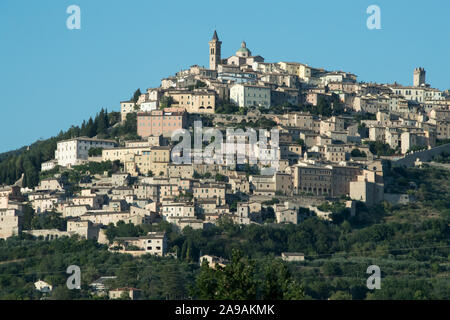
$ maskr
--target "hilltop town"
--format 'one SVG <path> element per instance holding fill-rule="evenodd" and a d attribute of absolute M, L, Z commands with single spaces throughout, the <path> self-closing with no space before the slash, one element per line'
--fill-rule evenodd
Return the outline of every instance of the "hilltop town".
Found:
<path fill-rule="evenodd" d="M 216 31 L 209 43 L 209 67 L 195 65 L 161 80 L 160 86 L 137 92 L 131 100 L 120 102 L 120 117 L 116 126 L 134 122 L 137 134 L 130 139 L 123 137 L 80 136 L 58 141 L 53 159 L 42 162 L 39 183 L 32 188 L 23 184 L 24 176 L 15 183 L 0 187 L 0 238 L 6 239 L 23 234 L 48 240 L 74 236 L 95 241 L 108 247 L 110 252 L 138 257 L 148 255 L 177 258 L 180 254 L 170 242 L 165 231 L 151 231 L 136 237 L 114 237 L 107 233 L 108 226 L 123 224 L 144 225 L 171 224 L 180 234 L 187 230 L 207 230 L 225 220 L 238 225 L 297 225 L 313 215 L 332 224 L 336 206 L 341 206 L 350 217 L 358 217 L 360 208 L 369 208 L 380 204 L 403 205 L 415 202 L 414 194 L 395 189 L 385 173 L 396 167 L 408 168 L 430 166 L 449 169 L 446 163 L 438 163 L 437 158 L 450 154 L 450 92 L 432 88 L 426 81 L 426 71 L 422 68 L 413 69 L 412 85 L 366 83 L 358 81 L 355 74 L 342 71 L 330 71 L 296 62 L 266 62 L 263 57 L 252 52 L 244 41 L 232 57 L 222 58 L 222 44 Z M 213 128 L 224 133 L 229 129 L 277 130 L 276 144 L 272 133 L 267 135 L 271 161 L 277 164 L 274 170 L 267 170 L 267 162 L 251 163 L 247 156 L 240 164 L 234 159 L 220 163 L 195 162 L 181 163 L 173 161 L 174 149 L 179 142 L 172 139 L 173 134 L 182 130 L 194 135 L 194 122 L 201 122 L 204 129 Z M 27 225 L 26 217 L 31 209 L 36 216 L 50 213 L 65 223 L 63 228 L 45 228 Z M 202 257 L 212 265 L 227 265 L 227 257 L 217 257 L 204 250 Z M 110 298 L 119 298 L 124 292 L 132 298 L 140 290 L 130 288 L 109 291 Z M 303 261 L 302 252 L 282 252 L 284 261 Z M 41 292 L 51 291 L 51 285 L 42 281 L 35 284 Z M 202 141 L 202 148 L 206 147 L 212 141 Z M 202 151 L 192 146 L 192 154 Z"/>

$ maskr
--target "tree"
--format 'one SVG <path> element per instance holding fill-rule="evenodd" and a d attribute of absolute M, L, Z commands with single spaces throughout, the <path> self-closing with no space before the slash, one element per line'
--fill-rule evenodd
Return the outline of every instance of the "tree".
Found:
<path fill-rule="evenodd" d="M 160 100 L 160 109 L 169 108 L 174 102 L 174 101 L 173 97 L 169 96 L 163 96 Z"/>
<path fill-rule="evenodd" d="M 130 295 L 128 291 L 123 291 L 125 292 L 122 292 L 119 299 L 122 300 L 131 300 Z"/>
<path fill-rule="evenodd" d="M 218 272 L 210 267 L 207 261 L 204 261 L 201 266 L 200 272 L 196 280 L 195 286 L 192 293 L 197 299 L 204 300 L 212 300 L 216 299 L 218 284 Z"/>
<path fill-rule="evenodd" d="M 138 100 L 142 93 L 141 92 L 140 88 L 138 88 L 134 93 L 132 99 L 131 97 L 131 101 L 134 101 L 132 102 L 137 103 Z"/>
<path fill-rule="evenodd" d="M 222 270 L 219 271 L 220 274 L 218 282 L 217 294 L 217 298 L 221 300 L 252 300 L 256 299 L 257 293 L 257 283 L 254 277 L 255 266 L 253 261 L 249 260 L 243 256 L 243 252 L 236 249 L 232 251 L 232 256 L 231 263 Z"/>
<path fill-rule="evenodd" d="M 123 134 L 127 135 L 136 136 L 137 134 L 137 114 L 135 113 L 131 113 L 127 114 L 125 123 L 123 129 L 124 127 L 124 130 Z"/>
<path fill-rule="evenodd" d="M 181 300 L 186 298 L 187 290 L 184 283 L 184 279 L 178 264 L 174 263 L 169 264 L 164 268 L 162 276 L 163 282 L 163 293 L 167 300 Z"/>
<path fill-rule="evenodd" d="M 88 152 L 89 157 L 94 157 L 103 155 L 102 154 L 103 148 L 97 148 L 93 147 L 95 148 L 90 148 Z"/>
<path fill-rule="evenodd" d="M 31 230 L 32 228 L 32 222 L 34 218 L 35 212 L 33 208 L 32 208 L 30 204 L 25 204 L 23 210 L 23 226 L 24 230 Z"/>
<path fill-rule="evenodd" d="M 95 120 L 96 134 L 98 135 L 107 133 L 108 126 L 108 118 L 107 111 L 106 111 L 102 108 L 100 112 L 96 117 Z"/>
<path fill-rule="evenodd" d="M 358 149 L 353 149 L 351 152 L 351 156 L 353 157 L 357 157 L 366 158 L 367 156 L 367 155 L 364 151 L 362 152 Z"/>
<path fill-rule="evenodd" d="M 303 139 L 299 139 L 295 142 L 297 142 L 297 144 L 303 147 L 305 146 L 305 143 Z"/>
<path fill-rule="evenodd" d="M 66 287 L 68 286 L 61 285 L 63 286 L 58 286 L 54 289 L 50 298 L 50 300 L 58 300 L 60 301 L 65 300 L 72 300 L 74 296 L 74 294 L 73 296 L 74 290 L 70 290 Z"/>
<path fill-rule="evenodd" d="M 96 124 L 95 123 L 92 118 L 89 118 L 88 122 L 86 126 L 87 136 L 91 138 L 95 136 L 97 132 Z"/>
<path fill-rule="evenodd" d="M 230 103 L 224 103 L 216 106 L 215 112 L 218 114 L 234 114 L 239 112 L 240 111 L 239 107 L 234 104 Z"/>
<path fill-rule="evenodd" d="M 288 268 L 282 263 L 278 261 L 272 261 L 265 269 L 265 273 L 263 283 L 263 300 L 280 300 L 284 298 L 284 294 L 287 290 L 288 285 L 290 278 L 290 274 Z"/>

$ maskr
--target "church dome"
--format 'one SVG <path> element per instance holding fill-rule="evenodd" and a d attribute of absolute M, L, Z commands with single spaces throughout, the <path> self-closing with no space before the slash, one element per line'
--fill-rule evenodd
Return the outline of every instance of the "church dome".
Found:
<path fill-rule="evenodd" d="M 251 51 L 246 47 L 246 43 L 244 40 L 241 45 L 241 46 L 236 53 L 236 55 L 241 56 L 247 57 L 251 56 Z"/>

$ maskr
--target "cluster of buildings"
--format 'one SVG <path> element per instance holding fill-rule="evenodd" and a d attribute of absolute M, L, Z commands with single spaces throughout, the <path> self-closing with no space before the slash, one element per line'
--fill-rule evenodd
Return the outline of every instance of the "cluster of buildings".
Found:
<path fill-rule="evenodd" d="M 355 74 L 339 71 L 328 71 L 293 62 L 267 63 L 260 55 L 253 55 L 244 41 L 233 57 L 222 59 L 222 43 L 215 31 L 209 45 L 209 68 L 193 66 L 161 81 L 161 87 L 148 89 L 138 100 L 121 102 L 122 121 L 131 113 L 137 113 L 137 131 L 142 140 L 121 142 L 83 137 L 58 142 L 54 160 L 42 164 L 43 171 L 74 166 L 92 161 L 115 161 L 121 164 L 121 172 L 100 174 L 78 185 L 80 192 L 68 193 L 69 184 L 58 174 L 43 181 L 32 190 L 13 185 L 0 190 L 0 237 L 5 238 L 22 232 L 22 207 L 25 202 L 31 204 L 37 214 L 49 211 L 59 212 L 67 221 L 67 230 L 27 230 L 30 234 L 50 239 L 74 234 L 108 244 L 111 250 L 139 255 L 148 253 L 163 256 L 171 253 L 164 233 L 153 233 L 137 238 L 118 238 L 109 242 L 104 232 L 105 226 L 121 222 L 139 224 L 155 223 L 163 220 L 173 224 L 181 231 L 185 228 L 203 229 L 218 222 L 220 218 L 227 217 L 238 224 L 262 223 L 263 213 L 272 208 L 275 223 L 301 223 L 305 210 L 324 219 L 330 219 L 330 212 L 323 212 L 317 208 L 325 202 L 345 199 L 347 208 L 355 215 L 355 200 L 371 205 L 397 198 L 385 193 L 383 171 L 385 160 L 371 152 L 370 142 L 387 143 L 399 159 L 417 149 L 432 149 L 439 140 L 450 139 L 450 100 L 447 93 L 431 88 L 425 81 L 425 70 L 421 68 L 414 70 L 414 84 L 410 87 L 385 84 L 359 83 Z M 191 164 L 176 164 L 171 157 L 174 145 L 170 140 L 172 133 L 179 129 L 192 130 L 191 115 L 206 114 L 211 117 L 214 127 L 222 129 L 244 122 L 254 122 L 263 117 L 272 121 L 279 132 L 279 143 L 274 152 L 278 166 L 274 172 L 263 174 L 264 164 L 259 162 L 250 171 L 248 165 L 195 163 Z M 329 117 L 302 112 L 270 113 L 271 108 L 283 105 L 318 105 L 324 102 L 344 105 L 345 115 Z M 249 110 L 248 114 L 217 114 L 215 109 L 230 103 Z M 102 148 L 101 156 L 89 157 L 90 148 Z M 355 114 L 370 120 L 356 120 Z M 270 203 L 276 197 L 279 203 Z"/>
<path fill-rule="evenodd" d="M 356 201 L 372 206 L 384 201 L 404 204 L 412 200 L 408 194 L 386 193 L 384 173 L 387 160 L 397 161 L 428 152 L 434 155 L 437 149 L 450 152 L 450 124 L 450 92 L 431 88 L 426 82 L 426 72 L 422 67 L 414 70 L 412 86 L 358 82 L 356 75 L 341 71 L 330 71 L 295 62 L 266 62 L 262 56 L 253 54 L 244 41 L 232 57 L 222 58 L 222 43 L 215 31 L 209 45 L 209 69 L 195 65 L 161 81 L 160 87 L 147 89 L 137 100 L 121 102 L 121 119 L 124 123 L 130 113 L 137 116 L 137 133 L 142 139 L 135 141 L 120 141 L 80 137 L 58 142 L 54 159 L 42 164 L 41 170 L 57 172 L 32 189 L 22 187 L 23 177 L 12 186 L 0 186 L 0 240 L 24 233 L 46 240 L 75 236 L 95 240 L 108 246 L 109 250 L 138 257 L 146 254 L 177 257 L 164 232 L 150 232 L 144 236 L 107 238 L 106 227 L 122 223 L 138 225 L 169 222 L 181 232 L 187 227 L 199 230 L 205 229 L 225 218 L 241 225 L 256 224 L 267 222 L 279 224 L 298 224 L 311 214 L 326 220 L 332 220 L 332 212 L 321 210 L 323 203 L 343 202 L 352 216 L 357 214 Z M 190 164 L 175 162 L 172 157 L 175 145 L 170 138 L 175 131 L 182 129 L 193 132 L 193 121 L 207 115 L 214 127 L 222 131 L 243 123 L 256 123 L 263 118 L 270 121 L 278 131 L 278 142 L 269 151 L 278 165 L 275 170 L 266 171 L 267 163 L 251 164 L 247 157 L 240 165 L 236 161 L 217 163 L 195 162 Z M 60 173 L 82 164 L 108 161 L 120 163 L 120 171 L 90 175 L 75 187 Z M 66 229 L 24 230 L 25 215 L 30 205 L 36 215 L 52 212 L 59 213 L 66 222 Z M 135 288 L 115 288 L 110 285 L 116 278 L 112 276 L 99 278 L 90 285 L 95 294 L 108 295 L 110 299 L 139 299 L 142 290 Z M 324 103 L 333 109 L 338 106 L 343 109 L 342 115 L 328 116 L 296 110 L 292 106 L 322 107 Z M 200 262 L 207 261 L 212 268 L 223 267 L 230 262 L 220 257 L 202 255 Z M 302 262 L 306 257 L 301 253 L 285 253 L 280 257 L 285 261 Z M 34 285 L 42 294 L 51 294 L 53 286 L 39 279 Z M 389 147 L 391 156 L 373 154 L 373 144 Z M 243 112 L 223 114 L 230 105 Z M 289 111 L 279 112 L 281 106 L 290 106 Z M 89 151 L 93 148 L 98 149 L 94 157 Z"/>

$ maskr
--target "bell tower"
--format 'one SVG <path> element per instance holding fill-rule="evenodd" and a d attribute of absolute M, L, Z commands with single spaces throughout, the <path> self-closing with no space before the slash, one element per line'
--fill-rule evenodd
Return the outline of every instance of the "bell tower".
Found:
<path fill-rule="evenodd" d="M 218 66 L 221 62 L 221 46 L 222 42 L 219 39 L 216 31 L 215 30 L 213 36 L 209 44 L 210 50 L 209 57 L 209 61 L 210 69 L 212 70 L 216 70 Z"/>

